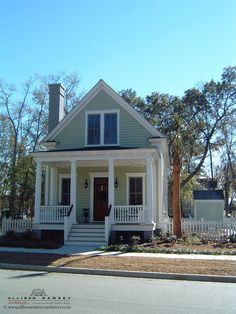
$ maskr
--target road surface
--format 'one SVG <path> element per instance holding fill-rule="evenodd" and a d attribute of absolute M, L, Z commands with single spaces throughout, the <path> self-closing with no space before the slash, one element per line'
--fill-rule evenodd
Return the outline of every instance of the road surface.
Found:
<path fill-rule="evenodd" d="M 4 270 L 0 270 L 0 313 L 80 313 L 94 313 L 98 314 L 111 313 L 166 313 L 170 314 L 187 313 L 215 313 L 236 313 L 236 284 L 180 281 L 148 279 L 143 279 L 81 275 L 48 273 L 39 272 Z"/>

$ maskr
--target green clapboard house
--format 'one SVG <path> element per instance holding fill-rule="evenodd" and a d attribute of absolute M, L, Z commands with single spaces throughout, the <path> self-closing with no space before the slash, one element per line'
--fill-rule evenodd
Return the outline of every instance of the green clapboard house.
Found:
<path fill-rule="evenodd" d="M 47 230 L 64 232 L 64 243 L 74 245 L 94 244 L 101 245 L 108 243 L 121 235 L 138 234 L 145 238 L 150 238 L 167 215 L 168 210 L 167 171 L 169 161 L 166 137 L 150 124 L 101 79 L 81 100 L 76 107 L 64 117 L 64 87 L 60 84 L 49 84 L 49 132 L 44 141 L 45 150 L 32 153 L 36 162 L 35 215 L 33 228 L 41 234 Z M 45 184 L 42 184 L 43 173 L 45 173 Z"/>

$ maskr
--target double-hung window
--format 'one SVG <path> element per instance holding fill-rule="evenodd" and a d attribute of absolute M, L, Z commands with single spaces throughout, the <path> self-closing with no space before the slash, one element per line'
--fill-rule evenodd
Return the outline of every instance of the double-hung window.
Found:
<path fill-rule="evenodd" d="M 101 123 L 100 114 L 89 114 L 87 118 L 87 126 L 88 124 L 87 131 L 87 144 L 90 145 L 100 145 L 100 141 Z"/>
<path fill-rule="evenodd" d="M 70 205 L 70 192 L 71 180 L 69 175 L 60 175 L 59 192 L 59 201 L 61 205 Z"/>
<path fill-rule="evenodd" d="M 145 185 L 145 175 L 141 173 L 142 174 L 137 174 L 127 174 L 128 179 L 127 184 L 128 182 L 128 196 L 127 194 L 128 204 L 131 205 L 144 205 L 145 201 L 145 193 L 144 195 L 145 188 L 144 183 Z"/>
<path fill-rule="evenodd" d="M 113 144 L 117 144 L 117 113 L 105 113 L 104 116 L 104 144 L 107 145 Z"/>
<path fill-rule="evenodd" d="M 87 128 L 86 132 L 87 138 L 86 143 L 88 146 L 113 145 L 118 145 L 118 136 L 119 132 L 118 127 L 119 120 L 118 111 L 110 111 L 108 112 L 87 112 L 86 116 Z"/>

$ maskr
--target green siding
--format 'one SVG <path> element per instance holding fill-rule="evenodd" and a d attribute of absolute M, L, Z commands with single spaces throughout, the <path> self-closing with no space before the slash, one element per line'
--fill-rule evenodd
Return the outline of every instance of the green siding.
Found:
<path fill-rule="evenodd" d="M 92 99 L 82 111 L 73 118 L 69 125 L 65 127 L 55 139 L 58 143 L 57 149 L 83 148 L 85 145 L 85 111 L 110 110 L 119 110 L 120 114 L 120 146 L 127 147 L 146 147 L 150 146 L 147 139 L 153 135 L 145 128 L 131 115 L 112 98 L 107 94 L 103 91 L 102 91 Z"/>
<path fill-rule="evenodd" d="M 196 219 L 215 220 L 222 220 L 223 218 L 223 205 L 221 201 L 195 201 L 196 211 L 195 210 L 196 215 Z"/>
<path fill-rule="evenodd" d="M 91 190 L 90 173 L 101 173 L 108 172 L 108 167 L 102 167 L 99 168 L 95 167 L 85 167 L 81 168 L 77 167 L 77 207 L 76 214 L 78 222 L 83 222 L 83 215 L 82 217 L 83 208 L 90 208 L 90 196 Z M 115 178 L 117 178 L 119 185 L 117 189 L 115 189 L 115 205 L 127 205 L 127 178 L 126 173 L 142 173 L 146 172 L 146 169 L 142 167 L 115 167 Z M 58 194 L 59 192 L 59 182 L 60 174 L 70 174 L 70 168 L 65 168 L 58 171 Z M 89 185 L 88 189 L 84 189 L 84 182 L 87 178 Z M 59 194 L 58 197 L 59 200 Z"/>

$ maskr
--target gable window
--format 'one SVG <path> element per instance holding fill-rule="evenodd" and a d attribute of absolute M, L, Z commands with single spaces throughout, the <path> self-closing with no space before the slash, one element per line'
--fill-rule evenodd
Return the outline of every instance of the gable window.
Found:
<path fill-rule="evenodd" d="M 112 145 L 118 145 L 118 132 L 119 134 L 118 125 L 118 120 L 119 116 L 117 111 L 110 111 L 106 112 L 86 112 L 86 123 L 87 127 L 86 134 L 87 138 L 86 139 L 86 144 L 89 146 Z"/>
<path fill-rule="evenodd" d="M 144 189 L 144 175 L 142 174 L 128 174 L 128 183 L 127 181 L 128 187 L 128 193 L 127 198 L 129 206 L 130 205 L 144 205 L 145 200 Z"/>
<path fill-rule="evenodd" d="M 117 113 L 105 113 L 104 116 L 104 144 L 117 144 Z"/>
<path fill-rule="evenodd" d="M 88 132 L 87 137 L 88 141 L 88 145 L 100 145 L 100 136 L 101 126 L 100 128 L 101 123 L 100 114 L 89 114 L 87 120 L 88 118 L 87 123 L 88 127 L 87 132 Z"/>

